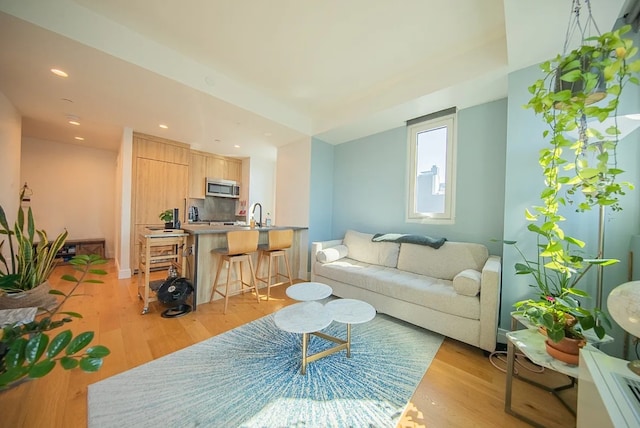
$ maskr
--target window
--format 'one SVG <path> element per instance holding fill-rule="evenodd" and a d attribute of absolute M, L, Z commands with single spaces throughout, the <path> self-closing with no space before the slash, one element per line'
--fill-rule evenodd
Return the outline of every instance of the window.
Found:
<path fill-rule="evenodd" d="M 407 222 L 454 224 L 455 210 L 455 188 L 456 138 L 456 108 L 446 110 L 408 121 L 409 185 Z"/>

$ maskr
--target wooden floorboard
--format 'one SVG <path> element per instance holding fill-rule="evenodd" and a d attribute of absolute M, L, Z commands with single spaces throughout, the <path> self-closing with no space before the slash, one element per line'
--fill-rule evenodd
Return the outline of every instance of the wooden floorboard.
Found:
<path fill-rule="evenodd" d="M 67 371 L 57 368 L 45 378 L 29 381 L 11 389 L 0 393 L 0 427 L 33 427 L 54 428 L 85 427 L 87 419 L 87 386 L 93 383 L 201 341 L 274 312 L 294 302 L 285 296 L 285 286 L 272 288 L 270 300 L 257 303 L 251 292 L 230 298 L 227 316 L 222 314 L 222 301 L 200 304 L 197 311 L 175 319 L 161 318 L 160 313 L 164 308 L 156 302 L 151 304 L 149 314 L 141 315 L 142 303 L 137 297 L 136 278 L 118 280 L 113 262 L 109 262 L 103 284 L 84 284 L 77 291 L 85 295 L 68 301 L 65 309 L 81 312 L 84 318 L 68 325 L 76 333 L 87 330 L 96 331 L 94 343 L 108 346 L 112 352 L 98 373 L 85 373 L 77 370 Z M 493 366 L 481 350 L 451 339 L 445 339 L 430 367 L 421 381 L 402 416 L 398 427 L 527 427 L 527 424 L 504 412 L 505 374 Z M 515 379 L 512 406 L 548 427 L 570 427 L 575 425 L 575 419 L 552 395 Z M 59 279 L 62 274 L 70 271 L 71 267 L 63 266 L 55 269 L 51 281 L 54 287 L 63 290 L 71 285 Z M 566 381 L 561 376 L 548 371 L 540 375 L 530 375 L 556 385 Z M 575 391 L 569 391 L 568 398 L 575 402 Z"/>

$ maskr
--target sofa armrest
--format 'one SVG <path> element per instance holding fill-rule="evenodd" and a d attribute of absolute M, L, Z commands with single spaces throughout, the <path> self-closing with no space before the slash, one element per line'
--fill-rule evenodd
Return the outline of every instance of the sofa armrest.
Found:
<path fill-rule="evenodd" d="M 343 240 L 332 240 L 330 241 L 320 241 L 312 242 L 311 253 L 312 258 L 315 259 L 315 257 L 318 252 L 323 250 L 327 248 L 334 247 L 343 243 Z"/>
<path fill-rule="evenodd" d="M 480 305 L 481 309 L 480 320 L 481 329 L 480 334 L 480 347 L 488 351 L 495 350 L 497 339 L 497 334 L 499 315 L 498 315 L 501 291 L 501 257 L 492 255 L 487 260 L 482 270 L 480 297 Z"/>
<path fill-rule="evenodd" d="M 316 277 L 315 268 L 317 260 L 316 257 L 317 253 L 325 249 L 337 246 L 342 244 L 343 240 L 318 241 L 312 242 L 311 247 L 311 281 L 315 281 L 315 275 Z"/>

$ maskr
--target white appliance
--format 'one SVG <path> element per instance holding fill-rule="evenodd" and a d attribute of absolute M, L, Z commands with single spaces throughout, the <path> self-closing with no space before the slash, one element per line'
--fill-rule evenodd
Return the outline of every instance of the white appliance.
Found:
<path fill-rule="evenodd" d="M 640 377 L 627 368 L 628 361 L 609 356 L 601 352 L 594 352 L 581 350 L 580 355 L 578 393 L 577 428 L 635 428 L 640 426 Z"/>
<path fill-rule="evenodd" d="M 223 197 L 230 198 L 234 198 L 238 199 L 240 195 L 240 190 L 239 185 L 235 181 L 220 179 L 206 178 L 205 188 L 206 190 L 206 196 Z"/>

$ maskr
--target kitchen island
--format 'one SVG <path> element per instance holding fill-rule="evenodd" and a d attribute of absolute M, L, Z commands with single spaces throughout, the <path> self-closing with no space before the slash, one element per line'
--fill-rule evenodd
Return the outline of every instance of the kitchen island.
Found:
<path fill-rule="evenodd" d="M 226 232 L 236 230 L 252 230 L 249 226 L 210 225 L 205 224 L 186 224 L 181 228 L 189 234 L 187 240 L 188 246 L 192 251 L 188 258 L 188 264 L 187 269 L 194 286 L 193 305 L 195 310 L 198 304 L 208 303 L 210 298 L 213 283 L 218 262 L 218 257 L 212 253 L 213 249 L 226 247 Z M 282 226 L 274 226 L 270 227 L 257 227 L 253 229 L 259 231 L 259 244 L 268 244 L 268 231 L 273 230 L 293 229 L 294 233 L 292 246 L 287 251 L 292 277 L 306 280 L 308 272 L 308 228 L 304 227 Z M 257 268 L 257 252 L 252 255 L 254 269 Z M 226 269 L 223 269 L 219 282 L 226 281 Z M 259 287 L 266 287 L 264 283 L 258 283 Z M 215 300 L 221 296 L 215 296 Z"/>

